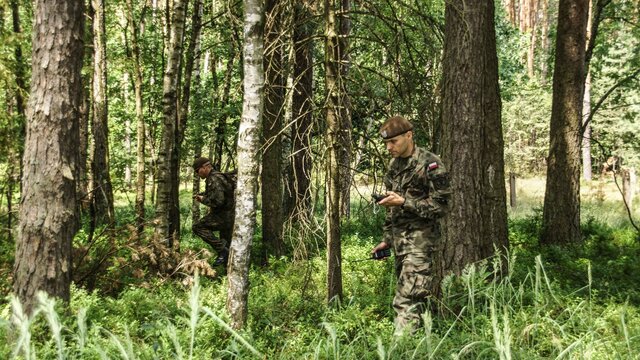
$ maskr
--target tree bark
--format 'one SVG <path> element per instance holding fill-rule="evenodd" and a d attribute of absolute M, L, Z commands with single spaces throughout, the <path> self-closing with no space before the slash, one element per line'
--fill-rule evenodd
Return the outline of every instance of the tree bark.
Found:
<path fill-rule="evenodd" d="M 13 288 L 28 314 L 32 312 L 37 301 L 36 296 L 38 291 L 44 291 L 65 301 L 69 301 L 71 274 L 71 242 L 78 228 L 78 205 L 76 195 L 76 172 L 78 157 L 78 127 L 81 104 L 81 71 L 83 58 L 84 16 L 83 1 L 63 1 L 53 2 L 35 0 L 32 46 L 32 74 L 30 95 L 28 107 L 25 149 L 23 161 L 24 172 L 20 214 L 19 235 L 16 247 Z"/>
<path fill-rule="evenodd" d="M 291 187 L 294 193 L 294 199 L 292 209 L 292 215 L 294 219 L 301 220 L 309 219 L 311 212 L 311 179 L 312 163 L 310 147 L 311 143 L 311 135 L 313 120 L 313 61 L 312 57 L 313 45 L 311 39 L 315 25 L 310 19 L 313 11 L 311 1 L 306 0 L 295 4 L 294 26 L 293 39 L 295 59 L 293 78 L 292 113 L 293 122 L 292 127 L 292 163 L 293 174 Z"/>
<path fill-rule="evenodd" d="M 588 63 L 586 63 L 586 76 L 585 80 L 582 110 L 582 127 L 583 131 L 582 138 L 582 154 L 583 178 L 587 181 L 591 181 L 592 177 L 591 160 L 591 126 L 588 121 L 591 110 L 591 74 L 588 68 Z M 584 51 L 588 51 L 588 45 L 590 41 L 592 24 L 592 1 L 590 0 L 589 3 L 589 11 L 588 13 L 586 41 L 587 47 Z"/>
<path fill-rule="evenodd" d="M 537 18 L 537 2 L 534 2 L 530 5 L 532 6 L 530 10 L 531 12 L 529 35 L 529 46 L 527 54 L 527 69 L 528 75 L 530 79 L 534 79 L 535 75 L 535 50 L 536 46 Z"/>
<path fill-rule="evenodd" d="M 203 5 L 201 0 L 196 0 L 194 4 L 194 8 L 192 16 L 192 33 L 190 38 L 189 49 L 186 56 L 187 60 L 187 64 L 185 72 L 185 84 L 183 88 L 182 110 L 183 116 L 180 117 L 186 120 L 190 107 L 189 100 L 191 91 L 190 80 L 186 77 L 193 73 L 193 82 L 196 104 L 198 103 L 201 78 L 200 65 L 201 60 L 200 43 L 200 36 L 202 25 Z M 192 146 L 194 153 L 194 159 L 202 156 L 203 138 L 202 140 L 203 131 L 203 127 L 199 121 L 194 126 L 194 138 L 192 142 Z M 192 212 L 192 223 L 198 222 L 200 215 L 200 203 L 193 198 L 191 206 Z M 200 179 L 198 175 L 194 173 L 192 184 L 192 195 L 200 194 Z M 208 53 L 205 57 L 205 63 L 207 59 Z M 214 88 L 215 94 L 218 88 Z"/>
<path fill-rule="evenodd" d="M 278 0 L 265 0 L 265 37 L 264 68 L 265 74 L 264 103 L 264 115 L 262 132 L 264 147 L 261 176 L 262 209 L 263 257 L 262 261 L 266 264 L 269 254 L 280 256 L 283 252 L 283 224 L 284 220 L 282 208 L 283 202 L 282 171 L 282 118 L 285 112 L 284 101 L 284 94 L 285 84 L 283 54 L 284 56 L 283 21 L 283 2 Z"/>
<path fill-rule="evenodd" d="M 173 13 L 170 29 L 169 51 L 163 81 L 163 130 L 161 148 L 158 155 L 158 175 L 156 215 L 156 236 L 167 243 L 171 247 L 179 240 L 180 224 L 178 191 L 179 185 L 177 173 L 178 171 L 176 161 L 179 157 L 178 149 L 179 127 L 178 111 L 179 107 L 177 90 L 179 82 L 181 58 L 183 47 L 183 40 L 186 10 L 186 0 L 176 0 L 174 4 Z"/>
<path fill-rule="evenodd" d="M 541 243 L 547 245 L 573 243 L 580 241 L 580 127 L 582 119 L 582 103 L 584 90 L 586 30 L 588 14 L 588 0 L 560 0 L 559 5 L 555 63 L 553 81 L 553 94 L 550 130 L 550 145 L 547 169 L 547 178 L 544 203 Z"/>
<path fill-rule="evenodd" d="M 185 56 L 185 67 L 182 94 L 180 101 L 180 112 L 178 117 L 179 121 L 178 126 L 178 148 L 180 148 L 183 141 L 188 118 L 191 94 L 191 85 L 196 63 L 199 61 L 201 55 L 199 50 L 200 36 L 202 25 L 202 0 L 194 0 L 194 7 L 191 22 L 191 32 L 189 42 Z"/>
<path fill-rule="evenodd" d="M 489 0 L 469 2 L 457 0 L 447 3 L 445 11 L 445 41 L 443 63 L 443 158 L 450 172 L 452 193 L 449 215 L 444 218 L 443 261 L 435 267 L 442 273 L 453 272 L 459 274 L 466 265 L 494 255 L 494 247 L 503 252 L 508 250 L 506 200 L 500 94 L 498 79 L 498 67 L 494 21 L 494 2 Z M 437 283 L 432 291 L 438 293 Z"/>
<path fill-rule="evenodd" d="M 124 147 L 127 159 L 131 154 L 132 145 L 131 134 L 131 121 L 129 115 L 125 119 L 125 128 Z M 132 180 L 132 173 L 131 166 L 129 162 L 125 163 L 124 186 L 128 191 L 131 190 Z M 129 77 L 130 77 L 129 73 L 125 71 L 123 74 L 122 84 L 123 92 L 123 99 L 129 99 L 130 95 L 129 90 Z"/>
<path fill-rule="evenodd" d="M 548 61 L 550 48 L 549 31 L 549 12 L 548 8 L 549 0 L 541 0 L 541 25 L 540 23 L 541 31 L 541 73 L 541 77 L 543 84 L 547 84 L 548 72 Z"/>
<path fill-rule="evenodd" d="M 92 158 L 91 165 L 93 206 L 96 224 L 111 224 L 114 220 L 114 214 L 113 193 L 109 170 L 108 118 L 106 42 L 104 0 L 91 0 L 94 13 L 93 24 L 93 47 L 94 55 L 93 89 L 92 100 L 93 104 L 92 131 L 93 136 L 92 149 Z"/>
<path fill-rule="evenodd" d="M 351 117 L 351 106 L 346 85 L 346 81 L 350 67 L 349 38 L 351 31 L 350 11 L 351 7 L 350 0 L 340 0 L 340 14 L 338 18 L 339 22 L 338 26 L 339 32 L 338 36 L 339 78 L 340 103 L 338 107 L 341 131 L 340 136 L 341 149 L 339 163 L 341 174 L 341 216 L 348 218 L 350 215 L 350 192 L 352 179 L 351 162 L 352 157 L 351 130 L 352 126 Z"/>
<path fill-rule="evenodd" d="M 584 180 L 588 181 L 592 181 L 592 172 L 591 149 L 591 136 L 592 132 L 591 125 L 587 123 L 587 120 L 591 111 L 591 75 L 588 71 L 585 85 L 583 101 L 582 120 L 584 132 L 582 136 L 582 161 L 583 171 L 582 171 Z"/>
<path fill-rule="evenodd" d="M 244 0 L 245 17 L 244 22 L 244 90 L 243 109 L 238 140 L 238 183 L 236 191 L 236 212 L 233 239 L 231 243 L 227 277 L 229 286 L 226 307 L 231 319 L 231 327 L 235 329 L 243 328 L 246 322 L 248 310 L 247 300 L 249 289 L 249 274 L 250 254 L 256 221 L 256 198 L 259 160 L 261 126 L 263 111 L 264 72 L 263 67 L 264 40 L 263 35 L 263 2 L 259 0 Z"/>
<path fill-rule="evenodd" d="M 629 210 L 630 213 L 633 213 L 633 204 L 634 196 L 636 189 L 636 184 L 637 180 L 634 167 L 630 168 L 623 168 L 621 172 L 622 182 L 622 186 L 624 201 L 626 206 Z"/>
<path fill-rule="evenodd" d="M 342 181 L 341 164 L 341 154 L 343 144 L 340 137 L 342 121 L 340 117 L 341 95 L 339 60 L 340 59 L 338 38 L 336 28 L 335 0 L 325 0 L 325 77 L 326 99 L 325 110 L 327 125 L 326 135 L 327 149 L 326 172 L 326 193 L 327 253 L 327 276 L 328 302 L 341 301 L 343 295 L 342 291 L 341 254 L 341 231 L 340 226 Z"/>
<path fill-rule="evenodd" d="M 133 67 L 134 77 L 135 108 L 136 114 L 136 197 L 135 201 L 136 223 L 136 233 L 138 238 L 142 237 L 144 233 L 145 209 L 144 205 L 145 201 L 145 138 L 146 127 L 144 119 L 143 94 L 143 72 L 142 67 L 139 41 L 140 33 L 138 29 L 138 25 L 134 20 L 133 0 L 126 0 L 127 12 L 127 18 L 128 26 L 131 32 L 131 58 Z M 141 30 L 144 27 L 140 26 Z"/>

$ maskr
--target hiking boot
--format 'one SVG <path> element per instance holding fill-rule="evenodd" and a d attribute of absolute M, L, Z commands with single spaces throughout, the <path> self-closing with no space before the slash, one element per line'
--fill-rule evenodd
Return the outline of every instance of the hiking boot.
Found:
<path fill-rule="evenodd" d="M 215 260 L 213 264 L 214 266 L 225 265 L 226 267 L 228 260 L 229 253 L 228 249 L 224 248 L 218 252 L 218 256 Z"/>

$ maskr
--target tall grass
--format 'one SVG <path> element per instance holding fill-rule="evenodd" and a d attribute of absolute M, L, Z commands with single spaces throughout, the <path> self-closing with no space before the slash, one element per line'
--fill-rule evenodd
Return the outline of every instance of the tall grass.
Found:
<path fill-rule="evenodd" d="M 590 199 L 585 205 L 587 219 L 583 223 L 584 244 L 567 248 L 541 248 L 537 241 L 540 217 L 538 196 L 521 196 L 518 208 L 511 210 L 510 231 L 511 253 L 468 266 L 460 276 L 450 276 L 442 281 L 442 297 L 435 312 L 423 314 L 423 327 L 413 335 L 394 336 L 392 300 L 395 286 L 392 261 L 362 261 L 379 237 L 381 214 L 355 219 L 344 227 L 343 250 L 344 301 L 337 307 L 326 307 L 326 261 L 320 245 L 311 243 L 305 257 L 270 259 L 269 266 L 251 269 L 248 325 L 243 331 L 235 331 L 228 325 L 225 311 L 226 285 L 224 278 L 196 277 L 191 281 L 151 281 L 142 283 L 143 288 L 126 288 L 115 299 L 73 287 L 71 304 L 64 311 L 52 300 L 42 296 L 34 313 L 27 317 L 17 299 L 10 299 L 0 311 L 0 358 L 17 359 L 390 359 L 639 359 L 640 339 L 640 265 L 637 260 L 640 249 L 622 215 L 612 209 L 607 196 L 604 200 Z M 521 182 L 532 189 L 537 184 Z M 199 246 L 199 240 L 193 240 L 190 246 Z M 608 225 L 611 220 L 620 227 Z"/>
<path fill-rule="evenodd" d="M 574 359 L 635 359 L 640 345 L 640 323 L 637 306 L 596 300 L 590 284 L 584 296 L 578 296 L 579 292 L 563 292 L 548 274 L 542 257 L 538 256 L 528 272 L 516 278 L 512 273 L 500 274 L 501 265 L 482 263 L 470 265 L 460 277 L 450 277 L 445 280 L 440 315 L 424 314 L 422 330 L 412 335 L 393 336 L 392 314 L 380 312 L 368 302 L 376 298 L 370 293 L 361 293 L 338 309 L 326 308 L 320 309 L 321 318 L 290 317 L 280 324 L 261 322 L 264 314 L 250 313 L 250 327 L 240 333 L 231 329 L 225 320 L 222 304 L 214 303 L 214 307 L 203 305 L 203 301 L 220 300 L 223 284 L 206 282 L 203 288 L 199 277 L 195 278 L 188 293 L 175 288 L 171 293 L 177 306 L 176 311 L 159 316 L 152 323 L 141 326 L 144 319 L 121 316 L 129 311 L 119 309 L 146 305 L 102 299 L 96 294 L 88 294 L 76 289 L 70 313 L 56 311 L 55 302 L 43 295 L 39 295 L 39 304 L 32 316 L 25 315 L 18 300 L 12 299 L 10 308 L 5 308 L 1 316 L 12 320 L 1 322 L 6 344 L 0 347 L 0 356 L 12 359 L 82 359 L 91 358 L 154 359 L 248 358 L 315 359 L 498 359 L 503 360 L 531 358 Z M 273 308 L 279 306 L 274 292 L 257 293 L 252 293 Z M 258 289 L 264 289 L 275 284 L 254 273 L 253 278 Z M 511 253 L 506 268 L 513 269 L 521 266 Z M 109 313 L 91 314 L 103 307 L 113 307 Z M 586 272 L 587 283 L 591 284 L 591 276 Z M 272 331 L 282 338 L 275 341 Z M 89 307 L 76 307 L 84 302 Z M 344 287 L 352 286 L 351 279 Z M 280 308 L 285 313 L 292 309 Z"/>

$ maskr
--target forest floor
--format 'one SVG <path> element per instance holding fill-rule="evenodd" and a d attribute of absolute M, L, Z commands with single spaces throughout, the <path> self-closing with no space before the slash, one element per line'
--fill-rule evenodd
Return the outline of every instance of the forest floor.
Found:
<path fill-rule="evenodd" d="M 343 226 L 343 301 L 337 306 L 326 305 L 326 266 L 320 216 L 302 232 L 292 228 L 287 229 L 287 245 L 293 255 L 269 259 L 269 265 L 254 264 L 250 272 L 249 311 L 246 328 L 238 333 L 228 328 L 225 308 L 227 284 L 223 269 L 215 268 L 215 273 L 193 276 L 197 265 L 207 261 L 206 246 L 190 233 L 189 192 L 182 193 L 184 222 L 181 252 L 190 264 L 180 263 L 171 277 L 162 272 L 162 266 L 177 266 L 163 255 L 162 249 L 148 246 L 145 254 L 127 231 L 132 213 L 130 196 L 118 194 L 119 229 L 99 234 L 97 250 L 118 248 L 115 258 L 94 277 L 91 291 L 86 281 L 72 287 L 72 302 L 66 311 L 45 299 L 35 319 L 25 318 L 9 296 L 12 250 L 5 240 L 0 265 L 1 289 L 6 296 L 0 309 L 0 352 L 1 358 L 138 359 L 248 359 L 411 359 L 497 359 L 563 358 L 572 359 L 637 359 L 640 346 L 640 280 L 640 238 L 631 226 L 619 193 L 611 179 L 582 185 L 582 226 L 584 242 L 573 246 L 542 248 L 537 242 L 545 183 L 539 179 L 517 179 L 517 206 L 509 209 L 510 252 L 505 273 L 498 273 L 497 258 L 468 268 L 462 276 L 443 280 L 443 298 L 438 304 L 439 311 L 424 318 L 424 327 L 414 336 L 394 338 L 392 301 L 395 283 L 392 261 L 366 261 L 369 250 L 379 240 L 384 211 L 371 205 L 369 187 L 363 186 L 352 192 L 352 218 Z M 252 257 L 258 258 L 262 250 L 259 230 Z M 76 240 L 81 243 L 86 236 L 84 228 Z"/>

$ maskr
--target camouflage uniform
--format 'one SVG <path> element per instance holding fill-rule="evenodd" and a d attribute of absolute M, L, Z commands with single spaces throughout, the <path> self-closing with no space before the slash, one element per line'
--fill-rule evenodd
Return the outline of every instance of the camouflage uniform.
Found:
<path fill-rule="evenodd" d="M 420 323 L 420 315 L 424 310 L 424 303 L 431 294 L 432 282 L 440 280 L 434 278 L 432 266 L 434 252 L 440 245 L 440 230 L 439 219 L 446 212 L 448 200 L 450 195 L 448 174 L 439 157 L 416 146 L 413 155 L 407 158 L 392 158 L 385 180 L 386 189 L 397 193 L 406 199 L 402 206 L 388 208 L 384 226 L 384 236 L 383 241 L 393 247 L 395 254 L 395 271 L 398 280 L 393 305 L 396 312 L 395 326 L 398 333 L 411 323 L 414 328 Z"/>
<path fill-rule="evenodd" d="M 218 253 L 227 247 L 231 239 L 233 229 L 235 214 L 234 210 L 235 206 L 233 187 L 233 180 L 228 178 L 225 174 L 212 170 L 206 179 L 206 186 L 201 203 L 211 208 L 208 213 L 192 226 L 193 233 L 200 237 L 214 249 Z M 214 235 L 214 231 L 220 231 L 220 238 Z"/>

